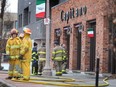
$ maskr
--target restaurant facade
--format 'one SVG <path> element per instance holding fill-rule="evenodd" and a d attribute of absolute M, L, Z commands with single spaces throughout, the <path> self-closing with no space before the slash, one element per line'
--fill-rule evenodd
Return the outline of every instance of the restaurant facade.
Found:
<path fill-rule="evenodd" d="M 116 4 L 111 2 L 108 0 L 68 0 L 56 6 L 52 7 L 51 14 L 51 51 L 52 51 L 54 47 L 53 42 L 54 44 L 54 40 L 58 40 L 60 43 L 61 44 L 65 44 L 66 46 L 68 62 L 67 68 L 70 70 L 78 70 L 82 72 L 86 72 L 90 71 L 93 72 L 95 71 L 96 63 L 96 59 L 99 58 L 100 60 L 100 72 L 103 73 L 108 73 L 106 72 L 112 73 L 112 72 L 116 73 L 116 66 L 115 62 L 116 62 L 113 52 L 113 40 L 115 37 L 116 36 L 114 32 L 115 32 L 116 27 L 114 23 L 112 22 L 115 17 L 115 10 Z"/>

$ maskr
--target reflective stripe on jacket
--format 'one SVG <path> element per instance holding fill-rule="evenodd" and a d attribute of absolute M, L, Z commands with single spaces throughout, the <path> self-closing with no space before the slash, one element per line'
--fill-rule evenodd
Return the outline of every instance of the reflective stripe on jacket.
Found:
<path fill-rule="evenodd" d="M 38 62 L 38 56 L 37 51 L 37 47 L 34 47 L 32 51 L 32 63 L 34 63 Z"/>
<path fill-rule="evenodd" d="M 65 50 L 60 46 L 56 46 L 53 50 L 52 55 L 52 59 L 56 61 L 60 61 L 64 60 L 65 54 Z"/>
<path fill-rule="evenodd" d="M 41 61 L 45 61 L 46 59 L 46 48 L 45 47 L 41 47 L 38 51 L 39 59 Z"/>
<path fill-rule="evenodd" d="M 31 40 L 29 35 L 26 34 L 23 39 L 22 42 L 20 54 L 23 55 L 23 59 L 24 57 L 26 61 L 30 62 L 31 61 L 32 53 L 32 40 Z"/>
<path fill-rule="evenodd" d="M 17 38 L 9 38 L 6 45 L 6 54 L 10 55 L 11 58 L 16 58 L 14 57 L 18 58 L 20 53 L 21 41 L 19 37 L 15 37 Z"/>

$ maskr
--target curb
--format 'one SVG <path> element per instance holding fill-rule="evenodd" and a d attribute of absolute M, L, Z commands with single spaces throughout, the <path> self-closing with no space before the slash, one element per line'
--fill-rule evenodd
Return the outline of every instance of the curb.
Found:
<path fill-rule="evenodd" d="M 0 79 L 0 82 L 6 85 L 8 86 L 6 87 L 17 87 L 13 85 L 4 81 Z M 2 87 L 4 86 L 0 86 L 1 87 Z"/>
<path fill-rule="evenodd" d="M 40 84 L 47 85 L 51 85 L 58 86 L 62 86 L 75 87 L 95 87 L 95 85 L 81 84 L 82 85 L 78 84 L 68 83 L 59 82 L 55 82 L 41 81 L 34 81 L 36 80 L 33 81 L 32 79 L 28 81 L 20 80 L 11 80 L 14 81 L 18 82 L 31 83 Z M 109 83 L 107 82 L 107 78 L 106 78 L 103 80 L 104 84 L 99 84 L 99 87 L 104 87 L 109 86 Z"/>

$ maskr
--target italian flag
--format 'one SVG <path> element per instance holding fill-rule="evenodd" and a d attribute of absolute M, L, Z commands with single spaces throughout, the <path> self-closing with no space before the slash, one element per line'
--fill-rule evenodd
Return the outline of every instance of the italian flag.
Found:
<path fill-rule="evenodd" d="M 39 18 L 44 18 L 45 16 L 45 0 L 36 0 L 36 17 Z"/>
<path fill-rule="evenodd" d="M 93 28 L 89 28 L 87 32 L 88 36 L 90 37 L 94 37 L 94 33 Z"/>

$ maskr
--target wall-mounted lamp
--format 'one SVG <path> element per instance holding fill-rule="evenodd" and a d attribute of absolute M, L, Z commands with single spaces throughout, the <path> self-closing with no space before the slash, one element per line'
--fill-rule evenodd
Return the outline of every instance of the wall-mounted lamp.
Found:
<path fill-rule="evenodd" d="M 60 29 L 58 29 L 55 31 L 57 36 L 60 37 L 62 33 Z"/>
<path fill-rule="evenodd" d="M 80 33 L 82 32 L 84 28 L 83 24 L 78 24 L 74 27 L 78 28 L 78 29 Z"/>
<path fill-rule="evenodd" d="M 72 33 L 72 28 L 70 27 L 65 27 L 64 30 L 66 30 L 66 34 L 69 35 Z"/>
<path fill-rule="evenodd" d="M 72 32 L 72 28 L 70 26 L 67 30 L 67 35 L 70 35 Z"/>

